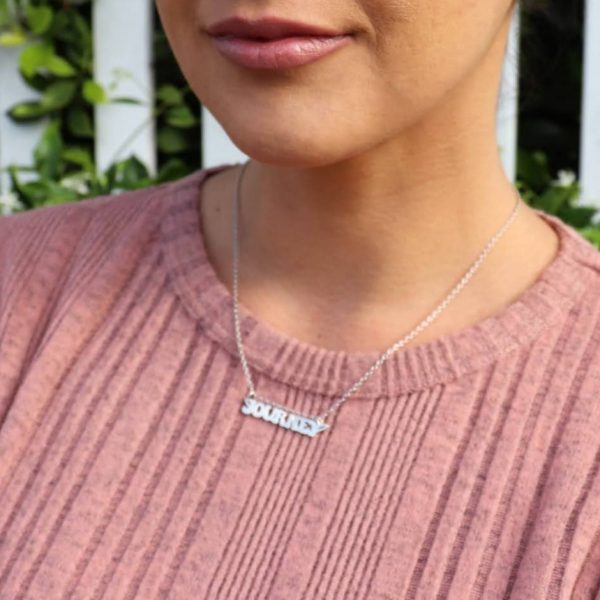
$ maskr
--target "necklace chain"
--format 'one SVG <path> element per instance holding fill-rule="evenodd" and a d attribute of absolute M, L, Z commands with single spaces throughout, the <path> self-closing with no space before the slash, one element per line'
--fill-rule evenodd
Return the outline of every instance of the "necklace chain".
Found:
<path fill-rule="evenodd" d="M 515 188 L 517 200 L 511 214 L 503 225 L 489 241 L 480 254 L 458 283 L 441 303 L 422 321 L 410 332 L 387 349 L 355 383 L 325 411 L 315 417 L 307 417 L 321 423 L 331 414 L 354 393 L 358 390 L 373 373 L 399 349 L 421 332 L 425 328 L 446 308 L 476 272 L 493 247 L 504 233 L 515 217 L 522 199 Z M 249 395 L 254 398 L 258 397 L 242 344 L 238 304 L 239 249 L 238 228 L 238 218 L 241 190 L 241 184 L 244 172 L 251 160 L 247 160 L 243 165 L 238 179 L 233 209 L 233 310 L 234 326 L 238 351 L 249 389 Z M 268 404 L 290 413 L 306 418 L 303 414 L 269 400 Z"/>

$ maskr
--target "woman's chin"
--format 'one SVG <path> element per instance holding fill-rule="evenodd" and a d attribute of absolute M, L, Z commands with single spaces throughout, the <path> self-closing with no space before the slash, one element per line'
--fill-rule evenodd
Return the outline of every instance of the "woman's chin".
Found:
<path fill-rule="evenodd" d="M 240 151 L 257 161 L 275 166 L 300 168 L 323 166 L 336 163 L 352 156 L 360 149 L 360 130 L 354 135 L 340 127 L 324 127 L 323 123 L 306 123 L 292 118 L 267 122 L 261 126 L 261 119 L 230 119 L 224 118 L 219 122 L 233 143 Z"/>
<path fill-rule="evenodd" d="M 340 152 L 340 147 L 324 139 L 320 140 L 313 138 L 310 142 L 297 136 L 296 131 L 280 132 L 276 133 L 262 130 L 241 133 L 234 130 L 227 131 L 230 138 L 239 150 L 256 161 L 275 166 L 300 168 L 316 167 L 334 163 L 342 159 L 347 152 Z"/>

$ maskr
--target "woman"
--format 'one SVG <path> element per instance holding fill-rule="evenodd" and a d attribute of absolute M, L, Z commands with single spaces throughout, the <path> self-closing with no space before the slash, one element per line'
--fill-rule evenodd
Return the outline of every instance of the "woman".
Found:
<path fill-rule="evenodd" d="M 594 598 L 600 581 L 600 253 L 566 224 L 523 203 L 501 167 L 495 137 L 495 110 L 511 12 L 511 0 L 281 2 L 259 3 L 157 0 L 165 30 L 188 82 L 250 161 L 202 169 L 178 181 L 142 190 L 0 218 L 0 529 L 0 594 L 1 598 L 338 599 Z"/>

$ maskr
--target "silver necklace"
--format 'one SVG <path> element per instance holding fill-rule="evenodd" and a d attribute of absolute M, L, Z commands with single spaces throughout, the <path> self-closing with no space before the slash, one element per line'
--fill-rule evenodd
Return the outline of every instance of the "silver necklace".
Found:
<path fill-rule="evenodd" d="M 448 305 L 452 301 L 478 269 L 483 261 L 514 219 L 522 198 L 515 189 L 517 200 L 509 218 L 486 245 L 481 253 L 458 283 L 441 303 L 418 325 L 409 333 L 386 350 L 380 357 L 349 389 L 324 412 L 315 416 L 306 415 L 258 396 L 252 378 L 242 344 L 239 319 L 238 300 L 239 245 L 238 236 L 238 218 L 241 184 L 244 172 L 250 161 L 248 159 L 243 165 L 237 183 L 237 187 L 233 205 L 233 316 L 236 339 L 239 355 L 248 385 L 248 390 L 240 410 L 243 414 L 258 418 L 292 431 L 312 437 L 330 427 L 324 420 L 344 402 L 395 352 L 413 338 L 432 322 Z"/>

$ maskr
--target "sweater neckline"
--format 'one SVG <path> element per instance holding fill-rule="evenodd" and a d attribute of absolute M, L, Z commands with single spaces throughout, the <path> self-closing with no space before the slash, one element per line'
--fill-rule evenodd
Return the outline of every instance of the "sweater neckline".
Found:
<path fill-rule="evenodd" d="M 353 398 L 369 398 L 398 395 L 418 391 L 453 380 L 464 374 L 481 369 L 505 354 L 531 342 L 545 330 L 562 319 L 583 291 L 586 281 L 584 265 L 592 260 L 600 271 L 600 253 L 574 229 L 553 215 L 533 209 L 557 231 L 560 242 L 559 249 L 553 260 L 521 295 L 500 311 L 458 331 L 421 344 L 400 348 L 372 374 L 354 394 Z M 202 223 L 198 209 L 203 182 L 211 175 L 241 163 L 223 163 L 216 166 L 199 169 L 167 186 L 160 236 L 163 255 L 173 289 L 193 317 L 200 321 L 205 334 L 238 359 L 232 312 L 232 295 L 217 274 L 208 258 Z M 286 385 L 326 396 L 341 396 L 380 356 L 382 352 L 349 352 L 326 349 L 284 334 L 254 316 L 240 300 L 238 305 L 244 351 L 251 370 Z"/>

